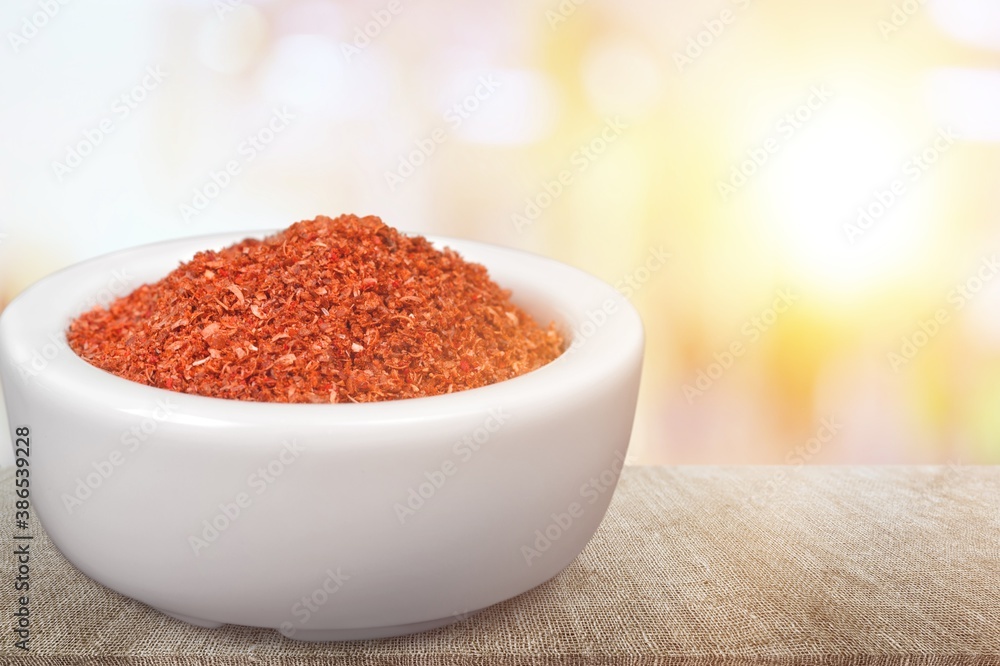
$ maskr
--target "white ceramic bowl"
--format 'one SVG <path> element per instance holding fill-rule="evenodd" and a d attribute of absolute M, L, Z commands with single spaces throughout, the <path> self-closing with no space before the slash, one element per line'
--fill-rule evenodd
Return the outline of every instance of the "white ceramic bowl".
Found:
<path fill-rule="evenodd" d="M 31 428 L 31 501 L 50 537 L 70 562 L 96 581 L 186 622 L 211 627 L 227 623 L 273 628 L 302 640 L 340 640 L 398 635 L 439 627 L 530 589 L 553 577 L 580 553 L 603 519 L 626 453 L 633 419 L 643 351 L 642 323 L 633 307 L 611 286 L 574 268 L 532 254 L 466 241 L 431 238 L 486 266 L 497 283 L 513 290 L 515 301 L 541 322 L 558 321 L 574 346 L 551 364 L 515 379 L 455 394 L 378 403 L 329 405 L 252 403 L 181 394 L 128 381 L 88 365 L 66 346 L 64 332 L 70 320 L 90 305 L 162 277 L 198 250 L 223 247 L 258 232 L 183 239 L 122 251 L 81 263 L 39 281 L 7 306 L 0 320 L 0 370 L 11 427 Z"/>

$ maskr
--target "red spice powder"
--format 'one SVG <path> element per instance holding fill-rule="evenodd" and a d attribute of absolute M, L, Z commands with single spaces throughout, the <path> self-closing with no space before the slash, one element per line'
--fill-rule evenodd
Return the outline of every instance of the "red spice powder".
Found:
<path fill-rule="evenodd" d="M 565 345 L 554 324 L 544 329 L 509 300 L 510 293 L 491 281 L 484 266 L 467 262 L 451 249 L 437 250 L 424 237 L 403 235 L 376 217 L 344 216 L 300 222 L 264 240 L 248 239 L 220 251 L 201 252 L 158 282 L 142 286 L 105 307 L 86 312 L 71 324 L 67 336 L 71 348 L 89 363 L 124 378 L 173 391 L 238 400 L 269 402 L 366 402 L 435 395 L 492 384 L 533 370 L 558 357 Z"/>

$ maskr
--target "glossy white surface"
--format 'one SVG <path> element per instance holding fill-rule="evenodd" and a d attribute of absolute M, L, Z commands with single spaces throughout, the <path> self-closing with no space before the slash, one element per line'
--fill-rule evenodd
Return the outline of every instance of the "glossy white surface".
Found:
<path fill-rule="evenodd" d="M 555 575 L 577 556 L 602 520 L 628 446 L 643 353 L 642 325 L 634 308 L 610 286 L 578 270 L 535 255 L 467 241 L 432 238 L 487 266 L 493 279 L 514 292 L 514 300 L 541 321 L 557 320 L 576 345 L 549 365 L 513 380 L 456 394 L 382 403 L 324 405 L 251 403 L 180 394 L 130 382 L 90 366 L 65 346 L 64 329 L 116 270 L 132 273 L 137 284 L 158 279 L 202 248 L 226 246 L 247 234 L 224 234 L 146 246 L 84 262 L 41 280 L 12 302 L 0 318 L 0 372 L 11 426 L 30 425 L 32 503 L 52 539 L 70 561 L 97 581 L 170 614 L 208 626 L 231 623 L 275 628 L 287 635 L 306 640 L 336 640 L 399 634 L 439 626 L 530 589 Z"/>

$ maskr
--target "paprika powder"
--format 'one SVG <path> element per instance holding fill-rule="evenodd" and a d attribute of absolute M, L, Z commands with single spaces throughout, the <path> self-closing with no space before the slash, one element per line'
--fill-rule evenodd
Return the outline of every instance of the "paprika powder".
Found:
<path fill-rule="evenodd" d="M 466 261 L 449 248 L 438 250 L 424 237 L 404 235 L 373 216 L 342 215 L 299 222 L 265 239 L 246 239 L 222 250 L 200 252 L 158 282 L 144 285 L 104 307 L 96 307 L 73 320 L 66 335 L 70 346 L 83 360 L 120 377 L 173 391 L 243 401 L 309 403 L 368 402 L 437 395 L 484 386 L 529 372 L 553 360 L 563 352 L 564 340 L 554 324 L 543 327 L 510 301 L 510 293 L 491 280 L 484 266 Z"/>

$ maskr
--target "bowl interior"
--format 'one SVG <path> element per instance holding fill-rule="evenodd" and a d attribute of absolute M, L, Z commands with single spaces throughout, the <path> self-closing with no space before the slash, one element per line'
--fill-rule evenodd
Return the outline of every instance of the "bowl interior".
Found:
<path fill-rule="evenodd" d="M 544 326 L 553 321 L 565 335 L 569 349 L 553 362 L 533 372 L 496 384 L 446 395 L 363 404 L 316 405 L 242 402 L 182 394 L 131 382 L 87 364 L 66 345 L 65 331 L 72 319 L 93 306 L 104 305 L 146 283 L 155 282 L 202 249 L 220 249 L 248 237 L 262 237 L 275 232 L 268 230 L 201 236 L 152 244 L 108 254 L 70 267 L 41 280 L 16 298 L 0 316 L 0 350 L 17 365 L 24 366 L 43 355 L 46 369 L 30 377 L 52 390 L 78 392 L 81 400 L 102 400 L 129 406 L 140 412 L 159 394 L 168 394 L 190 418 L 245 418 L 248 404 L 267 410 L 300 410 L 295 417 L 302 418 L 304 410 L 336 410 L 339 417 L 371 419 L 410 418 L 431 405 L 450 410 L 480 410 L 486 405 L 495 404 L 498 391 L 519 391 L 542 398 L 560 386 L 598 380 L 609 366 L 624 365 L 643 347 L 641 322 L 633 306 L 611 286 L 582 271 L 544 257 L 507 248 L 465 240 L 427 236 L 438 247 L 450 246 L 467 260 L 485 265 L 494 281 L 513 292 L 512 300 Z M 60 351 L 53 355 L 44 352 L 53 346 Z"/>

